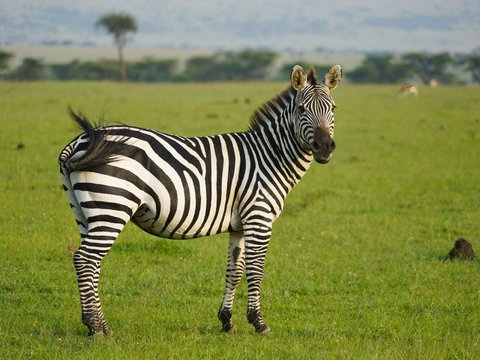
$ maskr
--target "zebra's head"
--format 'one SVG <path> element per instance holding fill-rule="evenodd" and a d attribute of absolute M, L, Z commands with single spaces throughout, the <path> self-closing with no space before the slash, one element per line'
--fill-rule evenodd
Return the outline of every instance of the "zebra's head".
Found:
<path fill-rule="evenodd" d="M 325 75 L 324 79 L 321 83 L 317 83 L 317 76 L 313 66 L 307 74 L 301 66 L 297 65 L 293 69 L 291 75 L 291 85 L 296 91 L 294 102 L 293 115 L 293 120 L 296 136 L 302 148 L 313 153 L 314 158 L 318 163 L 325 164 L 329 162 L 332 156 L 336 146 L 334 140 L 334 115 L 335 103 L 330 94 L 330 90 L 334 89 L 340 82 L 342 75 L 342 68 L 338 65 L 333 66 Z"/>

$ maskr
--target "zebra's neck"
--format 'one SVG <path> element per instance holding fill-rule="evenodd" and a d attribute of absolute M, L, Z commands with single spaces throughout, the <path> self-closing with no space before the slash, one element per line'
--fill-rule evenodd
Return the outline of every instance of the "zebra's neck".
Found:
<path fill-rule="evenodd" d="M 289 88 L 272 100 L 268 101 L 255 111 L 252 117 L 249 132 L 252 133 L 259 143 L 265 150 L 265 155 L 272 167 L 286 182 L 289 191 L 294 187 L 307 171 L 313 160 L 311 152 L 303 149 L 296 138 L 293 120 L 293 112 L 295 92 L 292 88 Z"/>

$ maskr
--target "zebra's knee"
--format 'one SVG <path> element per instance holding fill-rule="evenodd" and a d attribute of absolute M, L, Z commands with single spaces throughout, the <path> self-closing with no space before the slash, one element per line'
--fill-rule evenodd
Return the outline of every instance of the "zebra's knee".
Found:
<path fill-rule="evenodd" d="M 83 262 L 88 262 L 88 258 L 85 255 L 81 248 L 78 248 L 74 253 L 73 258 L 74 264 L 79 264 Z"/>
<path fill-rule="evenodd" d="M 87 260 L 82 251 L 79 250 L 81 249 L 77 249 L 74 253 L 73 256 L 73 260 L 75 267 L 76 267 L 81 264 L 86 262 L 86 260 Z"/>
<path fill-rule="evenodd" d="M 76 270 L 79 271 L 84 268 L 87 267 L 96 268 L 98 265 L 98 261 L 95 261 L 89 258 L 87 254 L 83 251 L 81 247 L 74 253 L 73 258 L 73 262 Z"/>

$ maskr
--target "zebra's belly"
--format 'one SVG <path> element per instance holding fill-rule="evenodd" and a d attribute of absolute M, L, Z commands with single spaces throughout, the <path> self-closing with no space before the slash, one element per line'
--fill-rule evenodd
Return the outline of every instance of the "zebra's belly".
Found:
<path fill-rule="evenodd" d="M 210 216 L 196 217 L 189 217 L 187 212 L 180 212 L 172 217 L 170 213 L 169 215 L 162 214 L 156 219 L 156 213 L 151 210 L 147 204 L 140 207 L 136 214 L 132 217 L 132 221 L 143 230 L 153 235 L 164 238 L 175 239 L 189 239 L 207 236 L 230 231 L 238 231 L 241 227 L 241 222 L 236 213 L 226 213 L 222 215 L 218 214 L 215 217 L 213 211 Z"/>

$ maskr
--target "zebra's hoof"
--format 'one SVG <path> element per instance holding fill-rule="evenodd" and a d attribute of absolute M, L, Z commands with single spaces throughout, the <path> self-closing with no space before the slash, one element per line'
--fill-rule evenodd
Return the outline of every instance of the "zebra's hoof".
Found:
<path fill-rule="evenodd" d="M 258 330 L 257 333 L 260 335 L 265 336 L 269 336 L 271 335 L 271 331 L 268 325 L 264 324 L 263 328 Z"/>
<path fill-rule="evenodd" d="M 88 338 L 93 340 L 98 339 L 100 339 L 104 337 L 108 337 L 114 334 L 113 333 L 112 329 L 107 325 L 104 325 L 102 328 L 94 330 L 95 329 L 90 329 L 88 336 Z"/>
<path fill-rule="evenodd" d="M 227 326 L 229 327 L 223 326 L 221 332 L 224 333 L 232 334 L 236 333 L 237 329 L 235 325 L 231 324 L 233 325 Z"/>
<path fill-rule="evenodd" d="M 96 341 L 104 338 L 104 332 L 102 331 L 97 331 L 93 333 L 91 333 L 88 335 L 88 339 L 93 340 L 91 341 Z"/>
<path fill-rule="evenodd" d="M 113 335 L 113 332 L 111 328 L 108 325 L 103 327 L 103 335 L 108 337 Z"/>
<path fill-rule="evenodd" d="M 109 337 L 113 335 L 113 331 L 109 328 L 107 329 L 105 329 L 97 331 L 88 335 L 88 338 L 92 340 L 99 340 L 104 338 L 105 337 Z"/>

